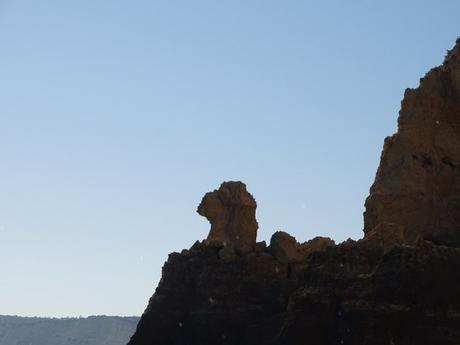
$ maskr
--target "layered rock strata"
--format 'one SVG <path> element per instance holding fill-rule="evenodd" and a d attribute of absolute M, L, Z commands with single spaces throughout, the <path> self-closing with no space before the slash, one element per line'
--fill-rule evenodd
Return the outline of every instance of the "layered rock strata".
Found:
<path fill-rule="evenodd" d="M 366 201 L 366 211 L 364 215 L 364 231 L 367 235 L 374 231 L 385 231 L 389 227 L 391 233 L 396 229 L 401 232 L 397 239 L 407 243 L 414 243 L 419 237 L 439 244 L 451 246 L 460 246 L 460 48 L 459 43 L 448 53 L 442 66 L 432 69 L 422 78 L 418 89 L 406 89 L 399 116 L 397 133 L 390 137 L 386 138 L 379 168 L 369 196 Z"/>
<path fill-rule="evenodd" d="M 224 182 L 217 191 L 206 194 L 197 211 L 211 222 L 211 229 L 207 240 L 195 243 L 189 250 L 171 254 L 163 269 L 163 276 L 141 319 L 129 345 L 203 345 L 207 344 L 250 345 L 260 344 L 283 345 L 326 345 L 339 344 L 374 345 L 460 345 L 460 44 L 458 40 L 456 45 L 448 54 L 442 66 L 434 68 L 421 81 L 420 88 L 406 90 L 398 123 L 398 132 L 385 140 L 381 161 L 366 204 L 364 219 L 364 238 L 358 241 L 349 240 L 337 245 L 330 239 L 320 237 L 301 243 L 285 232 L 275 232 L 268 247 L 264 242 L 256 242 L 257 224 L 255 217 L 256 203 L 241 182 Z"/>

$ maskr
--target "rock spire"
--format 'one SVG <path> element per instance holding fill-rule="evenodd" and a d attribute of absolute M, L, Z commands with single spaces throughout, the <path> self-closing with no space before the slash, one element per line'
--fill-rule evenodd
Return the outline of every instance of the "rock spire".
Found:
<path fill-rule="evenodd" d="M 244 183 L 237 181 L 229 181 L 221 184 L 220 188 L 212 192 L 206 193 L 198 207 L 197 212 L 208 219 L 211 224 L 211 228 L 205 243 L 209 245 L 218 245 L 229 246 L 242 251 L 250 251 L 254 246 L 256 241 L 258 225 L 255 214 L 257 205 L 253 196 L 248 192 Z"/>

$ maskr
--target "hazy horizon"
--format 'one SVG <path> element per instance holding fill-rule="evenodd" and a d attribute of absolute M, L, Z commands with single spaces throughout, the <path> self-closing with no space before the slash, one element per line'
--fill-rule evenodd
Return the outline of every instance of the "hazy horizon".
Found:
<path fill-rule="evenodd" d="M 0 289 L 0 314 L 45 317 L 102 315 L 140 316 L 159 281 L 162 265 L 170 252 L 179 251 L 206 237 L 210 224 L 195 212 L 202 196 L 226 180 L 243 180 L 257 201 L 258 240 L 269 241 L 271 233 L 284 229 L 302 242 L 319 235 L 333 237 L 337 242 L 362 236 L 364 202 L 376 172 L 384 138 L 396 131 L 396 120 L 405 88 L 414 87 L 429 69 L 440 64 L 460 33 L 458 1 L 417 1 L 374 3 L 359 1 L 353 4 L 338 1 L 277 3 L 273 1 L 192 2 L 145 1 L 29 1 L 0 1 L 1 85 L 0 157 L 4 168 L 0 171 L 0 270 L 5 278 Z"/>

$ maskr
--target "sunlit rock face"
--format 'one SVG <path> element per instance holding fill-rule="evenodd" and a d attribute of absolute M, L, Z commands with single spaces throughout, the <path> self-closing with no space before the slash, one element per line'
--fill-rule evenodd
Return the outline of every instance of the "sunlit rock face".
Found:
<path fill-rule="evenodd" d="M 205 243 L 212 245 L 220 245 L 229 246 L 241 251 L 249 251 L 253 249 L 256 241 L 258 225 L 255 214 L 257 205 L 255 200 L 251 194 L 247 192 L 245 183 L 237 181 L 223 182 L 219 189 L 206 193 L 198 207 L 197 212 L 208 219 L 211 224 L 211 228 Z"/>
<path fill-rule="evenodd" d="M 417 89 L 406 89 L 398 122 L 398 132 L 390 137 L 386 138 L 379 168 L 369 196 L 366 201 L 366 210 L 364 215 L 366 236 L 376 231 L 399 227 L 402 232 L 402 240 L 406 243 L 414 243 L 419 238 L 430 240 L 436 243 L 451 246 L 460 246 L 460 44 L 457 44 L 446 57 L 443 65 L 428 72 Z"/>
<path fill-rule="evenodd" d="M 279 231 L 273 235 L 268 246 L 263 242 L 256 242 L 257 224 L 255 217 L 256 203 L 242 182 L 224 182 L 219 189 L 205 195 L 197 211 L 211 222 L 211 230 L 206 240 L 194 244 L 190 249 L 170 254 L 163 268 L 162 278 L 141 319 L 129 345 L 303 345 L 307 344 L 322 345 L 344 344 L 357 345 L 458 345 L 460 337 L 460 244 L 459 236 L 460 213 L 460 155 L 459 56 L 460 44 L 459 40 L 442 65 L 429 72 L 418 89 L 406 91 L 400 116 L 398 133 L 386 139 L 379 169 L 366 204 L 364 238 L 356 241 L 350 239 L 337 245 L 330 238 L 320 237 L 301 243 L 288 233 Z"/>

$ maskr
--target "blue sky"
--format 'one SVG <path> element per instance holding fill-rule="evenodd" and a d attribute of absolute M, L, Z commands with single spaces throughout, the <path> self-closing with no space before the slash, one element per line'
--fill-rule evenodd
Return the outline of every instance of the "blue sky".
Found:
<path fill-rule="evenodd" d="M 0 314 L 71 316 L 98 314 L 140 315 L 160 278 L 161 267 L 168 253 L 186 248 L 208 234 L 208 222 L 194 212 L 203 195 L 225 180 L 243 180 L 258 201 L 259 239 L 268 241 L 274 230 L 286 230 L 302 242 L 318 235 L 329 236 L 338 241 L 361 238 L 363 203 L 375 174 L 384 137 L 395 132 L 397 115 L 405 87 L 414 87 L 429 68 L 439 64 L 460 33 L 458 1 L 178 1 L 0 0 L 0 276 Z"/>

